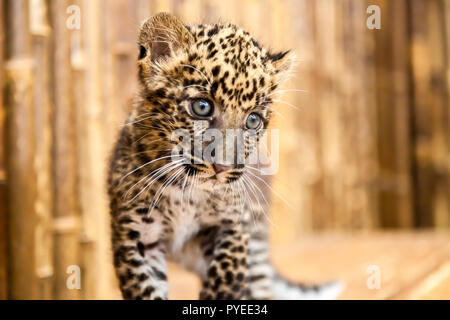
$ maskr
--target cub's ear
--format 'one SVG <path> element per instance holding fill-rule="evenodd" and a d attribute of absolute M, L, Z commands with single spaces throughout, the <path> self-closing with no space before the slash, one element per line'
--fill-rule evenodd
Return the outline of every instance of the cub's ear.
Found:
<path fill-rule="evenodd" d="M 282 52 L 276 53 L 274 54 L 268 53 L 267 57 L 267 61 L 271 63 L 275 71 L 276 82 L 282 82 L 286 81 L 289 77 L 290 73 L 294 67 L 296 57 L 294 53 L 289 50 Z"/>
<path fill-rule="evenodd" d="M 143 60 L 155 62 L 167 59 L 171 56 L 178 50 L 186 48 L 193 42 L 193 36 L 187 29 L 179 19 L 172 15 L 167 13 L 160 13 L 151 17 L 144 21 L 140 29 L 138 42 L 139 46 L 139 61 Z"/>

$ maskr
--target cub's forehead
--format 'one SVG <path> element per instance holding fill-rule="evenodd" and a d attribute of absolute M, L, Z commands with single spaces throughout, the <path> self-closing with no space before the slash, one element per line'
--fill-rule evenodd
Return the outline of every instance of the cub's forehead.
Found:
<path fill-rule="evenodd" d="M 201 58 L 212 62 L 219 62 L 232 65 L 237 69 L 244 71 L 249 67 L 258 68 L 265 68 L 264 61 L 267 57 L 267 50 L 261 47 L 257 41 L 246 31 L 230 24 L 224 25 L 217 24 L 213 25 L 202 25 L 194 26 L 189 28 L 195 39 L 193 48 Z"/>
<path fill-rule="evenodd" d="M 222 103 L 238 103 L 243 107 L 247 105 L 251 106 L 260 103 L 261 90 L 271 86 L 271 76 L 274 72 L 273 68 L 267 61 L 269 54 L 249 33 L 231 24 L 224 25 L 216 24 L 214 25 L 202 25 L 187 27 L 194 38 L 194 42 L 188 50 L 188 63 L 203 71 L 211 81 L 213 95 L 216 94 L 216 98 L 227 97 Z M 194 74 L 194 70 L 186 70 Z"/>
<path fill-rule="evenodd" d="M 260 58 L 268 52 L 261 47 L 257 41 L 246 31 L 231 24 L 224 25 L 220 24 L 213 25 L 201 25 L 189 27 L 189 29 L 193 35 L 197 46 L 198 47 L 206 46 L 210 55 L 215 56 L 215 51 L 220 52 L 220 51 L 231 54 L 235 52 L 234 49 L 238 49 L 247 54 L 251 55 L 255 58 Z"/>
<path fill-rule="evenodd" d="M 237 64 L 246 62 L 250 63 L 262 63 L 267 54 L 267 50 L 261 47 L 259 44 L 248 32 L 230 24 L 226 25 L 214 24 L 216 25 L 202 25 L 190 27 L 190 30 L 194 37 L 195 41 L 194 47 L 202 54 L 202 58 L 215 61 L 221 60 L 225 63 Z"/>

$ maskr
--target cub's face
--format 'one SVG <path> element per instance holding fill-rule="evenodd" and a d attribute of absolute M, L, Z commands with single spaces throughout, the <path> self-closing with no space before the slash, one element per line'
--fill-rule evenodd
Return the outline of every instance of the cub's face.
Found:
<path fill-rule="evenodd" d="M 259 138 L 267 127 L 271 116 L 271 103 L 278 86 L 286 77 L 292 65 L 293 57 L 289 52 L 272 54 L 263 48 L 246 32 L 232 25 L 205 25 L 186 27 L 175 17 L 167 14 L 159 14 L 149 19 L 142 25 L 139 40 L 139 78 L 142 85 L 142 101 L 134 111 L 132 121 L 137 149 L 143 162 L 148 162 L 160 158 L 152 167 L 164 167 L 162 171 L 180 181 L 195 178 L 199 186 L 210 187 L 211 185 L 226 184 L 238 180 L 246 169 L 246 163 L 252 151 L 257 147 Z"/>

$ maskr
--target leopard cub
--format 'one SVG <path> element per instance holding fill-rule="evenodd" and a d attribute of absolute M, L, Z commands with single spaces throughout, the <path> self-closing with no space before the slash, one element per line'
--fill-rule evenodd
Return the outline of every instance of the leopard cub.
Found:
<path fill-rule="evenodd" d="M 111 158 L 108 185 L 112 223 L 112 242 L 115 269 L 124 299 L 166 299 L 168 295 L 166 268 L 166 258 L 175 261 L 196 272 L 203 281 L 200 299 L 270 299 L 333 298 L 339 290 L 338 285 L 307 286 L 293 283 L 279 276 L 269 262 L 267 212 L 267 179 L 246 162 L 268 125 L 272 114 L 272 101 L 278 87 L 286 78 L 293 64 L 293 54 L 288 51 L 273 53 L 264 48 L 247 32 L 231 24 L 221 24 L 186 26 L 171 14 L 161 13 L 146 20 L 141 27 L 139 37 L 138 73 L 140 88 L 126 123 L 122 128 Z M 216 148 L 208 157 L 195 151 L 205 145 L 193 143 L 195 137 L 204 136 L 211 130 L 225 134 L 228 129 L 238 129 L 242 139 L 236 139 L 242 153 L 236 152 L 226 161 L 217 156 L 222 150 L 229 154 L 228 146 Z M 189 152 L 173 151 L 183 144 L 190 146 Z M 186 134 L 181 138 L 173 135 L 181 130 Z"/>

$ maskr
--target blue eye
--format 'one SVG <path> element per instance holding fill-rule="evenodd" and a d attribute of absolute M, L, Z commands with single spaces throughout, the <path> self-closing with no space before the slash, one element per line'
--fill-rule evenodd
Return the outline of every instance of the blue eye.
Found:
<path fill-rule="evenodd" d="M 208 117 L 212 115 L 213 111 L 213 107 L 211 102 L 207 100 L 203 99 L 196 99 L 191 101 L 191 107 L 192 111 L 196 116 L 203 117 Z"/>
<path fill-rule="evenodd" d="M 261 126 L 262 122 L 261 116 L 256 113 L 251 113 L 247 118 L 246 123 L 246 127 L 249 129 L 257 129 Z"/>

